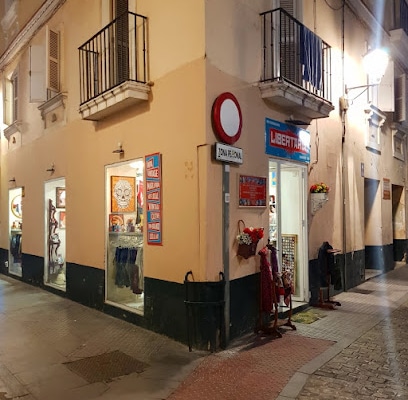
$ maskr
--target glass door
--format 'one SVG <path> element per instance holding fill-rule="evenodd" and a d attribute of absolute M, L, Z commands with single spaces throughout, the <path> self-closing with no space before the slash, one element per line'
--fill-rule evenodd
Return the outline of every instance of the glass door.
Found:
<path fill-rule="evenodd" d="M 292 280 L 294 289 L 293 299 L 297 301 L 307 301 L 308 286 L 307 275 L 308 268 L 307 245 L 306 216 L 306 186 L 305 181 L 306 167 L 300 164 L 271 160 L 269 164 L 269 182 L 270 216 L 269 237 L 272 243 L 278 250 L 278 255 L 280 264 L 281 272 L 287 272 Z"/>

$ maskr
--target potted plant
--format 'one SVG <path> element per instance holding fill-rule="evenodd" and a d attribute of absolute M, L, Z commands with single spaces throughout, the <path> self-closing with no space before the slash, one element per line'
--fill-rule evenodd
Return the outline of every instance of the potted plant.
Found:
<path fill-rule="evenodd" d="M 330 190 L 329 186 L 323 182 L 322 182 L 311 185 L 310 190 L 311 196 L 312 214 L 314 215 L 328 200 L 328 194 Z"/>
<path fill-rule="evenodd" d="M 238 250 L 237 254 L 242 257 L 246 259 L 256 254 L 257 245 L 259 241 L 264 235 L 264 228 L 245 227 L 245 224 L 243 220 L 239 220 L 238 227 L 239 233 L 236 238 L 238 243 Z M 244 226 L 241 232 L 241 224 Z"/>

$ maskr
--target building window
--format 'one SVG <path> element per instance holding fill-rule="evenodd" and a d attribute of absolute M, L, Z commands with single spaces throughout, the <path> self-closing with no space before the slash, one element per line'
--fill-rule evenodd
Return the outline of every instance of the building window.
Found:
<path fill-rule="evenodd" d="M 9 125 L 9 126 L 16 122 L 18 118 L 18 74 L 15 70 L 10 77 L 5 81 L 4 102 L 3 108 L 4 124 Z"/>
<path fill-rule="evenodd" d="M 380 152 L 381 148 L 381 128 L 385 121 L 386 117 L 376 106 L 371 105 L 369 109 L 367 123 L 368 121 L 366 144 L 366 148 Z"/>
<path fill-rule="evenodd" d="M 397 130 L 398 131 L 393 131 L 392 137 L 393 137 L 392 145 L 393 147 L 393 156 L 398 159 L 402 161 L 406 160 L 405 159 L 405 155 L 404 142 L 405 133 L 402 132 Z"/>

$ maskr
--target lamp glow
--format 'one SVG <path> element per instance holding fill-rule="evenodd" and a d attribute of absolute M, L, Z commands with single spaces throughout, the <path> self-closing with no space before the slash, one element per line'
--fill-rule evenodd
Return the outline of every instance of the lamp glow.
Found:
<path fill-rule="evenodd" d="M 388 53 L 383 49 L 375 49 L 370 51 L 364 56 L 363 61 L 363 66 L 365 71 L 369 77 L 370 83 L 378 84 L 381 80 L 385 73 L 386 69 L 388 65 L 389 59 Z"/>

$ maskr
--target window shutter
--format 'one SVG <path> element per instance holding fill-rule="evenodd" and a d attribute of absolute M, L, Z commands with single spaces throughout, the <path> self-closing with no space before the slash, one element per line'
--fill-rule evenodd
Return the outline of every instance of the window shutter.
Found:
<path fill-rule="evenodd" d="M 30 47 L 30 102 L 42 102 L 46 100 L 45 70 L 44 64 L 45 56 L 45 46 L 36 45 Z"/>
<path fill-rule="evenodd" d="M 406 74 L 403 74 L 395 79 L 395 107 L 394 122 L 405 122 L 407 119 L 407 78 Z"/>
<path fill-rule="evenodd" d="M 3 96 L 3 123 L 7 125 L 11 125 L 13 121 L 12 120 L 12 84 L 10 80 L 6 78 L 3 81 L 3 89 L 4 87 Z"/>
<path fill-rule="evenodd" d="M 12 114 L 11 118 L 13 123 L 17 121 L 18 117 L 18 97 L 19 87 L 18 76 L 17 74 L 13 74 L 12 81 Z"/>
<path fill-rule="evenodd" d="M 116 18 L 124 13 L 128 11 L 128 0 L 115 0 L 115 18 Z"/>
<path fill-rule="evenodd" d="M 59 33 L 51 30 L 49 30 L 49 37 L 48 50 L 49 54 L 48 61 L 48 88 L 51 93 L 51 97 L 60 91 L 60 79 L 59 64 L 60 52 Z"/>
<path fill-rule="evenodd" d="M 386 112 L 394 112 L 395 107 L 394 100 L 395 102 L 394 87 L 394 63 L 390 60 L 385 73 L 381 80 L 381 81 L 378 87 L 378 96 L 377 100 L 379 109 Z"/>
<path fill-rule="evenodd" d="M 284 9 L 292 16 L 295 16 L 295 9 L 294 0 L 280 0 L 280 7 Z"/>

